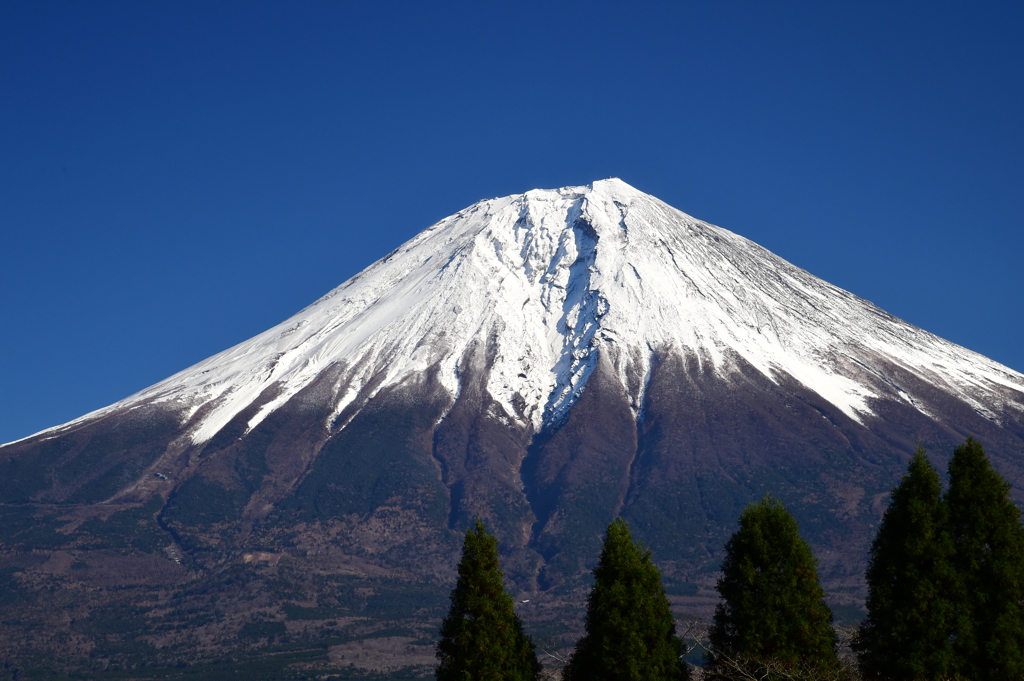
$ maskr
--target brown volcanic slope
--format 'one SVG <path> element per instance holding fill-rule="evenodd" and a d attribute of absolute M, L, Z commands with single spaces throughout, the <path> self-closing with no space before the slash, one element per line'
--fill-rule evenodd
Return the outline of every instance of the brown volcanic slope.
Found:
<path fill-rule="evenodd" d="M 708 612 L 721 550 L 743 506 L 769 492 L 788 503 L 820 556 L 826 590 L 842 615 L 860 604 L 867 547 L 890 490 L 919 438 L 940 465 L 968 434 L 980 438 L 1020 499 L 1024 441 L 1024 376 L 922 331 L 800 270 L 730 232 L 697 221 L 615 179 L 578 187 L 485 201 L 446 219 L 278 327 L 102 411 L 0 448 L 0 642 L 10 664 L 90 669 L 206 663 L 231 657 L 235 669 L 258 663 L 271 679 L 346 668 L 429 670 L 432 641 L 454 574 L 462 530 L 479 514 L 501 538 L 507 574 L 534 635 L 564 646 L 578 629 L 587 576 L 608 521 L 621 514 L 654 552 L 680 614 Z"/>

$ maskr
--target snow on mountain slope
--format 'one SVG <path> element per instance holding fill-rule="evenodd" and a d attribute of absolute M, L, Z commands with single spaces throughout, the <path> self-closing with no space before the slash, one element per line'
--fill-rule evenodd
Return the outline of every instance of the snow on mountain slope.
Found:
<path fill-rule="evenodd" d="M 114 411 L 153 402 L 183 407 L 194 444 L 204 443 L 271 387 L 275 393 L 249 421 L 250 429 L 330 367 L 342 364 L 344 377 L 336 385 L 332 420 L 353 403 L 432 367 L 454 402 L 466 362 L 489 366 L 485 385 L 508 419 L 537 430 L 560 419 L 579 395 L 602 352 L 618 374 L 635 413 L 641 412 L 652 356 L 674 351 L 697 359 L 700 369 L 728 378 L 744 361 L 774 381 L 795 379 L 862 424 L 872 414 L 872 398 L 900 399 L 927 413 L 926 400 L 894 382 L 891 367 L 899 367 L 967 403 L 985 417 L 996 421 L 1007 410 L 1023 412 L 1024 375 L 895 318 L 866 301 L 810 275 L 744 238 L 691 217 L 615 178 L 584 185 L 482 201 L 432 226 L 288 320 L 124 400 L 52 431 Z"/>

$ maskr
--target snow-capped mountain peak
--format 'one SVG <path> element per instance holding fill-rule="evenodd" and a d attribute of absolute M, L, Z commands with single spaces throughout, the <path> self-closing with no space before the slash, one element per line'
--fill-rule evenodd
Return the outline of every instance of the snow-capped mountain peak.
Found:
<path fill-rule="evenodd" d="M 636 417 L 641 413 L 652 362 L 671 352 L 687 357 L 696 370 L 725 378 L 750 366 L 773 382 L 795 380 L 861 424 L 873 413 L 873 399 L 898 399 L 928 413 L 913 388 L 893 383 L 892 366 L 954 394 L 993 420 L 1007 407 L 1020 411 L 1024 376 L 893 317 L 865 301 L 815 277 L 736 234 L 691 217 L 615 178 L 586 185 L 485 200 L 438 222 L 288 320 L 112 406 L 78 419 L 155 402 L 180 407 L 194 444 L 206 442 L 245 409 L 259 405 L 247 422 L 250 430 L 330 368 L 339 369 L 328 427 L 342 428 L 348 415 L 384 388 L 433 370 L 453 404 L 459 397 L 463 372 L 483 372 L 487 392 L 503 412 L 495 416 L 535 432 L 562 419 L 581 393 L 598 363 L 603 361 L 617 378 Z"/>

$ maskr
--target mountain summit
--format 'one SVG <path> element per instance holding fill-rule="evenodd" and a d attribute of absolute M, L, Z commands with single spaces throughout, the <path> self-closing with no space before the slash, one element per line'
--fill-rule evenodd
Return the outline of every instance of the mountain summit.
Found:
<path fill-rule="evenodd" d="M 0 508 L 55 518 L 52 545 L 86 551 L 93 531 L 118 513 L 139 513 L 155 523 L 150 546 L 164 560 L 213 576 L 253 555 L 288 555 L 311 574 L 393 575 L 425 585 L 449 579 L 460 534 L 476 516 L 486 519 L 502 541 L 510 577 L 525 593 L 572 594 L 598 554 L 601 532 L 616 515 L 625 517 L 685 594 L 695 594 L 717 567 L 722 545 L 744 505 L 770 492 L 791 506 L 822 559 L 823 577 L 854 605 L 871 529 L 918 439 L 941 460 L 970 433 L 980 439 L 1010 481 L 1024 476 L 1024 375 L 902 321 L 777 257 L 749 240 L 691 217 L 615 178 L 594 183 L 482 201 L 437 223 L 288 320 L 114 405 L 0 448 Z M 19 546 L 19 531 L 7 529 L 3 547 Z"/>

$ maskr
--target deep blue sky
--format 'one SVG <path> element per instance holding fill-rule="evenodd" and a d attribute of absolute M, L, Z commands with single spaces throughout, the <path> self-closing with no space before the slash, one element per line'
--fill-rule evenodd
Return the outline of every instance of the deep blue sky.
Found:
<path fill-rule="evenodd" d="M 0 14 L 0 442 L 22 437 L 118 400 L 284 319 L 429 225 L 479 199 L 617 176 L 687 212 L 746 236 L 794 263 L 930 331 L 1024 371 L 1024 273 L 1024 5 L 1017 3 L 514 2 L 419 3 L 37 2 L 6 0 Z"/>

